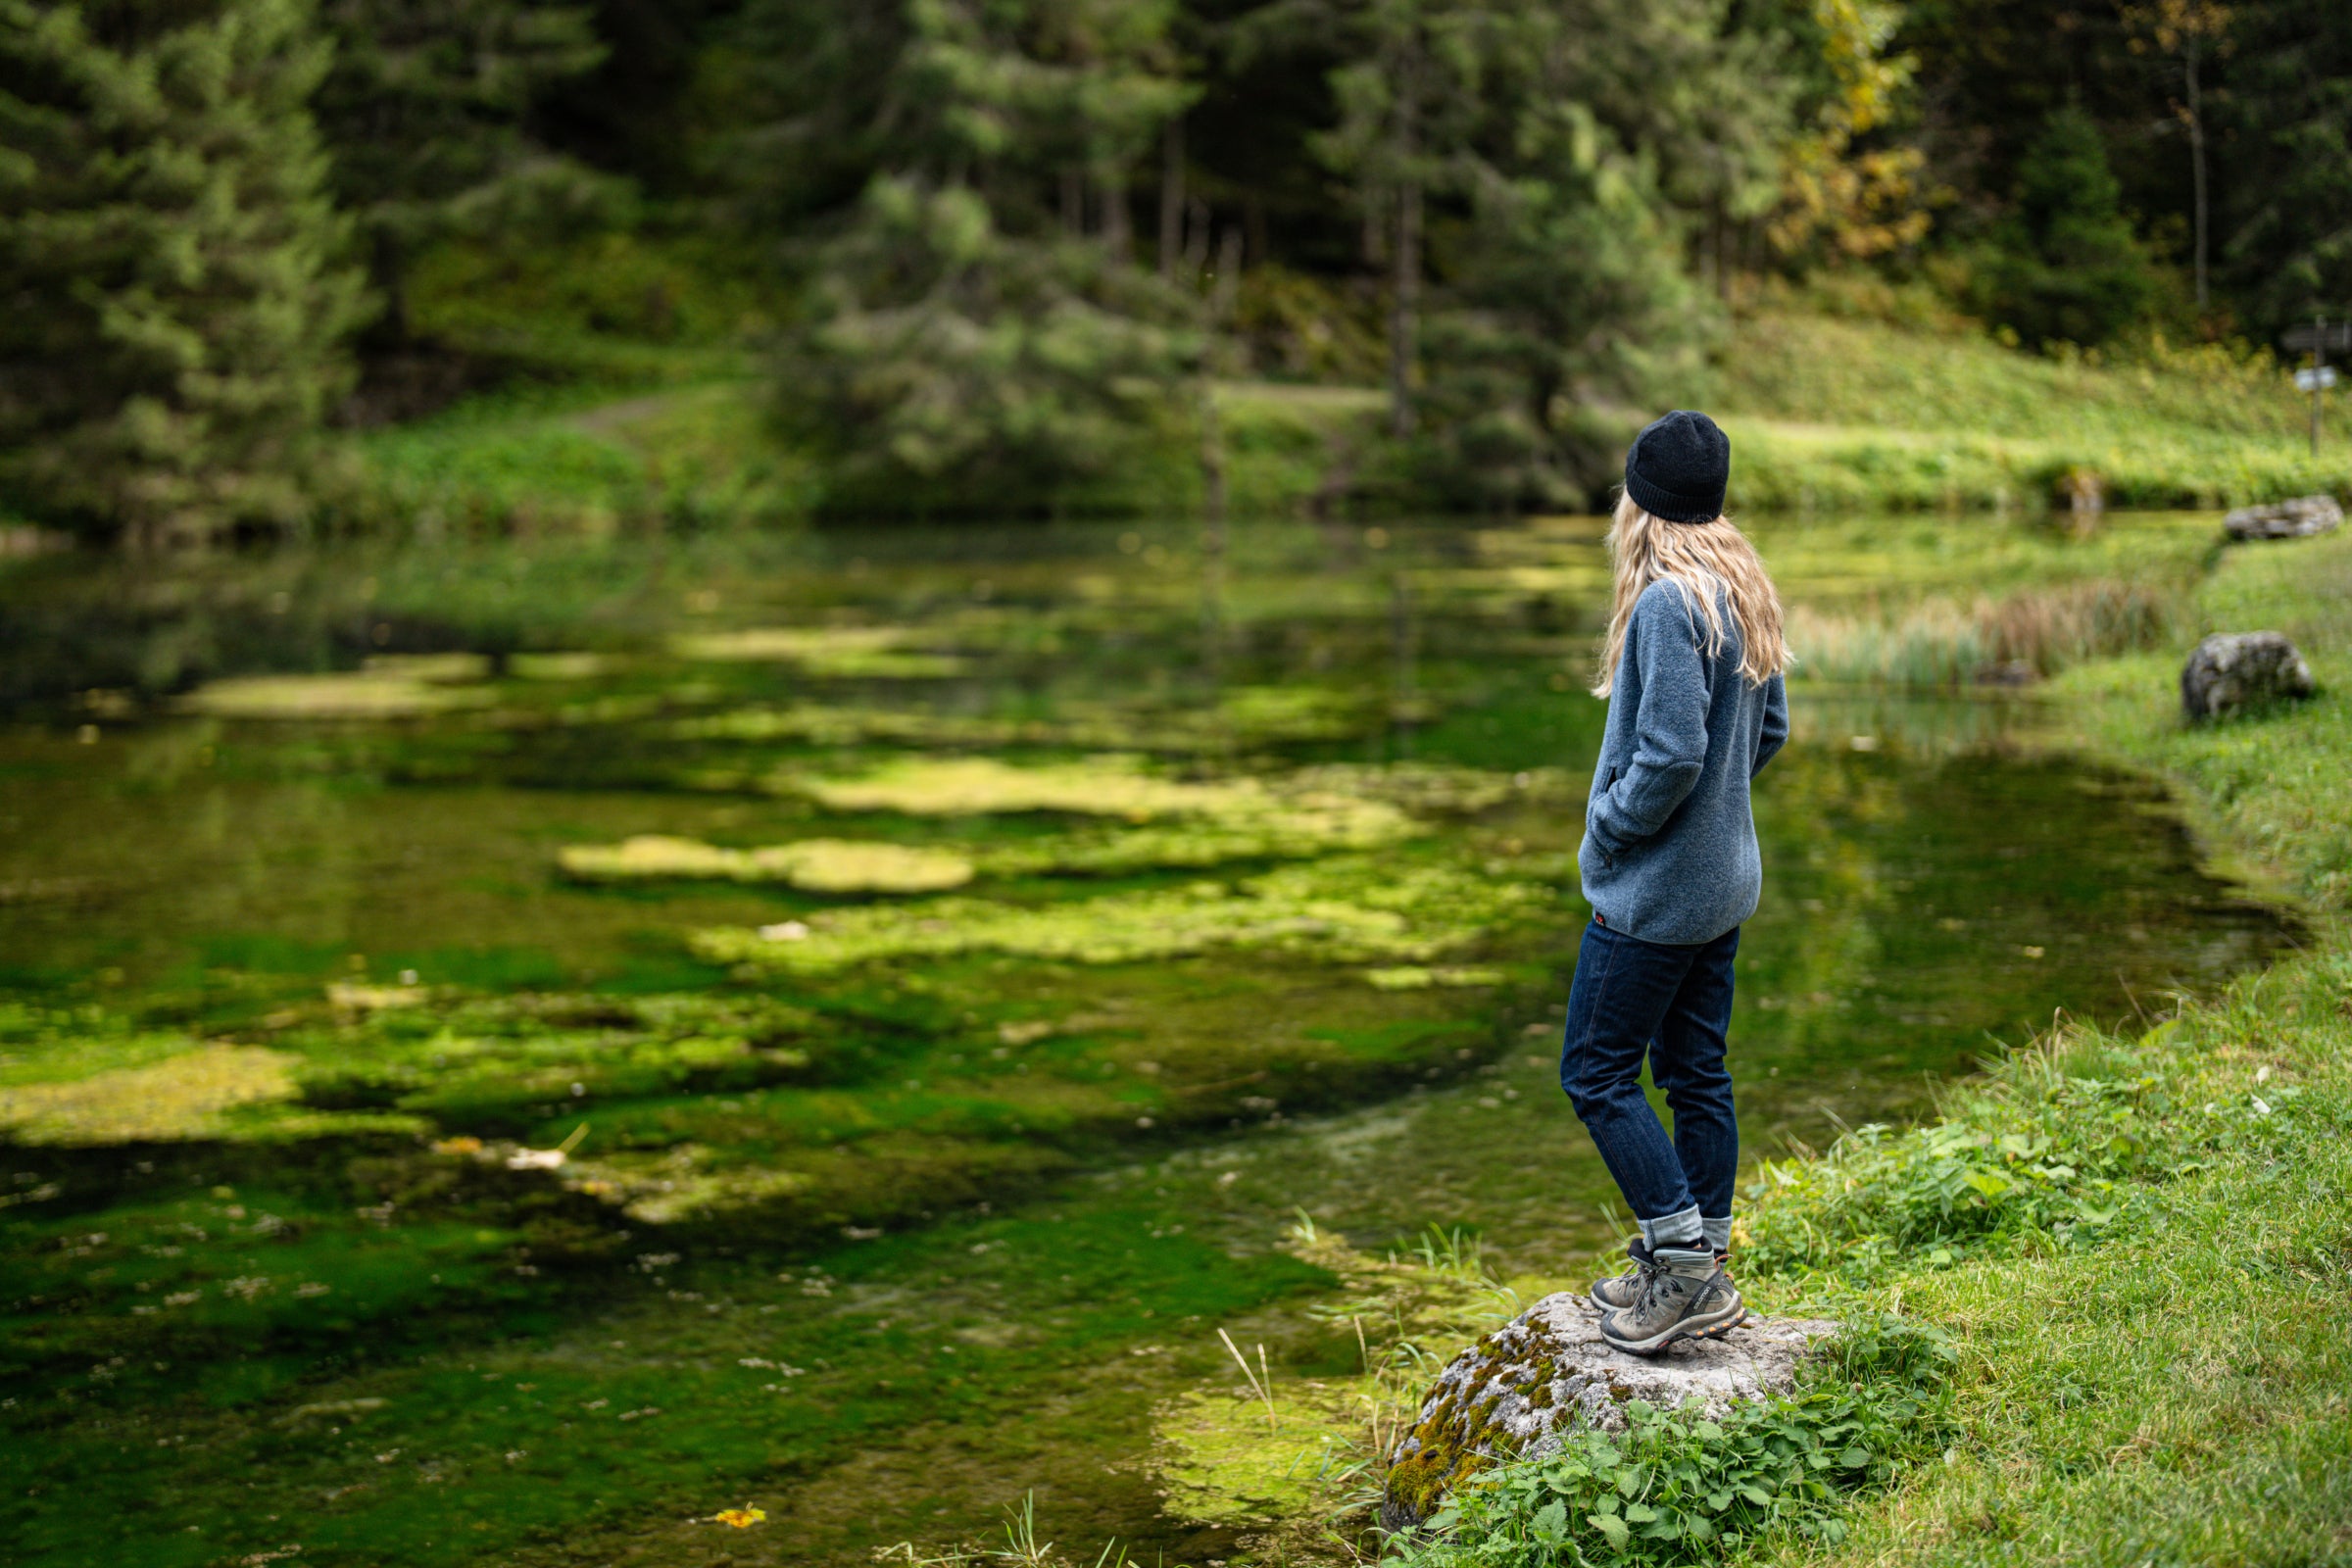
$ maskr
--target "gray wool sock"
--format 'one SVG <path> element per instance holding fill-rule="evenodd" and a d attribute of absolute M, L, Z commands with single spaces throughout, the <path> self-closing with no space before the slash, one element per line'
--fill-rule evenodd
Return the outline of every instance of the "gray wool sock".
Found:
<path fill-rule="evenodd" d="M 1703 1221 L 1697 1206 L 1693 1204 L 1684 1209 L 1653 1219 L 1639 1219 L 1643 1240 L 1653 1250 L 1660 1248 L 1694 1249 L 1704 1241 Z"/>
<path fill-rule="evenodd" d="M 1705 1244 L 1716 1252 L 1729 1251 L 1733 1221 L 1730 1215 L 1718 1217 L 1704 1217 L 1701 1222 Z"/>

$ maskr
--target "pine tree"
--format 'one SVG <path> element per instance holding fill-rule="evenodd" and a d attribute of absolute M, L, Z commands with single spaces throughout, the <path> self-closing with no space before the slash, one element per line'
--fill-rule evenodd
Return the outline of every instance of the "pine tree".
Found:
<path fill-rule="evenodd" d="M 828 460 L 833 508 L 997 511 L 1034 506 L 1121 461 L 1199 357 L 1185 295 L 1134 265 L 1125 180 L 1189 96 L 1163 44 L 1169 6 L 1107 0 L 906 0 L 880 22 L 860 0 L 838 0 L 863 18 L 841 17 L 835 36 L 861 41 L 870 53 L 818 58 L 825 70 L 788 83 L 769 139 L 783 145 L 826 126 L 820 140 L 861 148 L 871 171 L 855 199 L 826 218 L 832 232 L 815 254 L 805 312 L 786 348 L 779 384 L 785 421 Z M 777 8 L 807 18 L 828 7 L 789 0 Z"/>
<path fill-rule="evenodd" d="M 1512 0 L 1275 0 L 1239 24 L 1235 42 L 1245 58 L 1259 51 L 1314 51 L 1339 57 L 1328 76 L 1339 123 L 1313 140 L 1318 157 L 1342 179 L 1361 215 L 1369 244 L 1387 263 L 1390 431 L 1399 439 L 1415 430 L 1428 206 L 1462 187 L 1464 160 L 1490 111 L 1483 78 L 1496 62 L 1495 35 L 1508 25 Z"/>
<path fill-rule="evenodd" d="M 409 262 L 419 248 L 451 232 L 511 232 L 608 208 L 617 192 L 614 182 L 546 149 L 528 131 L 528 113 L 549 86 L 592 70 L 604 56 L 588 7 L 522 0 L 323 0 L 322 19 L 336 45 L 332 69 L 317 98 L 317 114 L 334 158 L 333 188 L 341 206 L 358 217 L 368 244 L 371 279 L 381 304 L 378 337 L 398 344 L 410 336 L 405 277 Z"/>
<path fill-rule="evenodd" d="M 1723 10 L 1711 0 L 1522 5 L 1499 31 L 1481 96 L 1494 114 L 1462 160 L 1466 222 L 1442 255 L 1446 283 L 1430 328 L 1429 374 L 1436 468 L 1461 498 L 1498 503 L 1579 504 L 1616 468 L 1616 431 L 1593 431 L 1586 411 L 1597 402 L 1650 402 L 1675 382 L 1715 318 L 1691 272 L 1721 274 L 1727 221 L 1759 213 L 1774 197 L 1788 85 L 1753 49 L 1723 38 Z"/>
<path fill-rule="evenodd" d="M 2156 298 L 2157 278 L 2121 207 L 2121 187 L 2109 165 L 2098 127 L 2082 110 L 2070 106 L 2052 113 L 2022 160 L 2012 215 L 2001 236 L 2002 250 L 1993 270 L 1995 292 L 1990 315 L 2029 343 L 2070 342 L 2086 346 L 2102 343 L 2147 315 Z"/>
<path fill-rule="evenodd" d="M 2227 98 L 2218 108 L 2221 176 L 2217 181 L 2224 276 L 2255 321 L 2273 332 L 2318 311 L 2339 319 L 2352 313 L 2352 10 L 2334 0 L 2262 0 L 2239 11 Z"/>
<path fill-rule="evenodd" d="M 292 525 L 305 514 L 304 475 L 320 422 L 348 382 L 347 338 L 361 312 L 360 278 L 341 259 L 348 237 L 322 190 L 327 167 L 306 104 L 328 66 L 308 0 L 126 0 L 100 10 L 46 0 L 0 0 L 0 179 L 8 218 L 0 227 L 0 481 L 27 510 L 94 531 L 119 527 L 136 542 L 209 535 L 243 524 Z"/>
<path fill-rule="evenodd" d="M 1760 214 L 1775 199 L 1792 91 L 1767 41 L 1734 35 L 1723 0 L 1275 0 L 1238 31 L 1245 50 L 1321 50 L 1341 57 L 1330 77 L 1340 122 L 1315 145 L 1382 239 L 1389 273 L 1391 431 L 1417 437 L 1437 478 L 1459 495 L 1496 502 L 1576 500 L 1599 470 L 1598 444 L 1582 431 L 1579 404 L 1646 396 L 1708 320 L 1685 261 L 1694 234 L 1702 262 L 1722 267 L 1725 222 Z"/>

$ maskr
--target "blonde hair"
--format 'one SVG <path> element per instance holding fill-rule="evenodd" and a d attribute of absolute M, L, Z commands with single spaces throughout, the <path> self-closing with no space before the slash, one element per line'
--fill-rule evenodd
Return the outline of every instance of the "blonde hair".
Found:
<path fill-rule="evenodd" d="M 1682 589 L 1687 613 L 1693 610 L 1705 625 L 1700 645 L 1709 659 L 1721 655 L 1727 630 L 1723 603 L 1728 600 L 1740 643 L 1740 672 L 1751 685 L 1762 685 L 1792 662 L 1784 638 L 1782 606 L 1769 574 L 1751 543 L 1727 516 L 1690 524 L 1656 518 L 1627 496 L 1620 496 L 1606 539 L 1614 569 L 1613 602 L 1593 695 L 1606 699 L 1611 694 L 1631 616 L 1643 590 L 1658 580 L 1671 580 Z"/>

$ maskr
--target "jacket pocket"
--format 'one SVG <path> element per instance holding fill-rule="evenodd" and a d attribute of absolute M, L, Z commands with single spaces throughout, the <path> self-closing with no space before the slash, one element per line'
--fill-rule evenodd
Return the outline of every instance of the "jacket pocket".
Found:
<path fill-rule="evenodd" d="M 1604 835 L 1594 831 L 1592 836 L 1603 858 L 1604 866 L 1614 869 L 1615 855 Z M 1605 797 L 1621 775 L 1622 769 L 1612 766 L 1607 771 L 1600 793 Z"/>

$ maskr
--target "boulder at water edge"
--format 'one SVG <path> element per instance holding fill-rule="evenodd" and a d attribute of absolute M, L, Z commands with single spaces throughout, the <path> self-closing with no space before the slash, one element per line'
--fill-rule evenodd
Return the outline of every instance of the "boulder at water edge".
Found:
<path fill-rule="evenodd" d="M 1412 1528 L 1435 1512 L 1446 1489 L 1498 1457 L 1539 1457 L 1560 1446 L 1560 1434 L 1582 1427 L 1615 1431 L 1627 1427 L 1626 1405 L 1637 1398 L 1669 1411 L 1694 1401 L 1708 1418 L 1720 1418 L 1735 1404 L 1792 1390 L 1797 1367 L 1811 1344 L 1838 1331 L 1834 1322 L 1754 1317 L 1717 1340 L 1677 1342 L 1663 1354 L 1645 1358 L 1614 1349 L 1599 1335 L 1599 1312 L 1587 1296 L 1562 1292 L 1543 1298 L 1446 1365 L 1424 1399 L 1415 1424 L 1391 1454 L 1381 1524 L 1390 1532 Z"/>
<path fill-rule="evenodd" d="M 2230 538 L 2240 540 L 2263 540 L 2300 537 L 2328 532 L 2343 522 L 2343 510 L 2332 495 L 2319 494 L 2267 505 L 2232 510 L 2225 516 L 2224 527 Z"/>
<path fill-rule="evenodd" d="M 2282 700 L 2308 697 L 2316 690 L 2311 668 L 2289 639 L 2276 631 L 2209 635 L 2190 655 L 2180 677 L 2183 712 L 2191 721 L 2215 717 Z"/>

